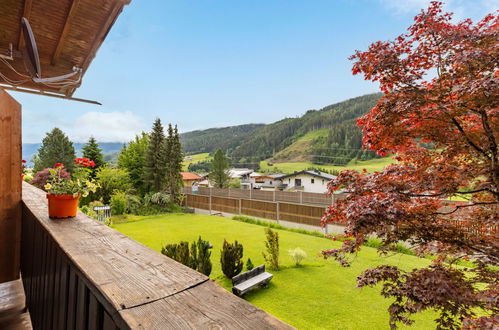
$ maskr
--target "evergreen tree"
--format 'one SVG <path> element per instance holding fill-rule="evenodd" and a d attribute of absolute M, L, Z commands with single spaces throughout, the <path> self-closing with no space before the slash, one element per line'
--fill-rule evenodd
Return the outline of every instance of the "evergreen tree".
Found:
<path fill-rule="evenodd" d="M 148 149 L 146 153 L 146 160 L 144 166 L 144 183 L 147 191 L 154 192 L 158 192 L 162 191 L 165 185 L 165 181 L 167 166 L 166 162 L 167 158 L 166 149 L 166 141 L 163 127 L 159 118 L 157 118 L 153 125 L 152 132 L 150 133 Z"/>
<path fill-rule="evenodd" d="M 124 145 L 118 157 L 118 167 L 122 169 L 126 169 L 128 172 L 133 185 L 136 190 L 141 193 L 146 193 L 146 188 L 144 184 L 144 170 L 146 159 L 146 155 L 149 148 L 149 135 L 143 132 L 142 134 L 136 136 L 134 140 L 129 142 L 128 145 Z"/>
<path fill-rule="evenodd" d="M 92 159 L 95 163 L 95 167 L 90 169 L 92 170 L 91 176 L 95 178 L 96 171 L 101 167 L 105 165 L 104 159 L 103 158 L 102 149 L 99 148 L 99 145 L 94 137 L 90 137 L 88 141 L 84 146 L 82 149 L 82 153 L 84 158 Z"/>
<path fill-rule="evenodd" d="M 220 149 L 218 149 L 215 154 L 211 166 L 211 170 L 209 174 L 210 181 L 212 181 L 214 186 L 218 188 L 224 188 L 228 187 L 229 181 L 228 169 L 229 165 L 227 159 Z"/>
<path fill-rule="evenodd" d="M 51 132 L 48 132 L 42 142 L 42 146 L 39 148 L 37 157 L 35 158 L 34 169 L 35 173 L 45 168 L 51 168 L 57 163 L 62 163 L 68 171 L 72 170 L 74 165 L 75 151 L 73 144 L 65 134 L 63 131 L 58 128 L 54 128 Z"/>
<path fill-rule="evenodd" d="M 182 148 L 178 131 L 177 127 L 176 125 L 174 129 L 171 124 L 169 124 L 168 131 L 168 137 L 166 141 L 167 164 L 166 187 L 170 195 L 173 202 L 178 203 L 180 202 L 181 189 L 183 185 L 181 173 L 183 160 Z"/>

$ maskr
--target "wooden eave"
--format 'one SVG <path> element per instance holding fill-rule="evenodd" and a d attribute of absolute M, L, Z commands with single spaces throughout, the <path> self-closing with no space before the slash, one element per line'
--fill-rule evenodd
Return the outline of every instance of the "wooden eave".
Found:
<path fill-rule="evenodd" d="M 14 50 L 14 60 L 7 60 L 20 74 L 29 75 L 22 57 L 24 45 L 21 29 L 21 17 L 28 18 L 35 37 L 40 58 L 42 75 L 43 78 L 63 75 L 72 72 L 75 66 L 81 68 L 85 73 L 114 23 L 125 5 L 129 4 L 131 0 L 1 0 L 0 5 L 0 54 L 7 55 L 11 43 Z M 76 89 L 81 85 L 81 81 L 75 85 L 63 87 L 54 87 L 35 83 L 29 80 L 18 85 L 10 83 L 0 77 L 0 85 L 16 87 L 35 91 L 52 93 L 68 97 L 72 96 Z M 15 81 L 28 80 L 16 73 L 0 60 L 0 72 L 9 79 Z"/>

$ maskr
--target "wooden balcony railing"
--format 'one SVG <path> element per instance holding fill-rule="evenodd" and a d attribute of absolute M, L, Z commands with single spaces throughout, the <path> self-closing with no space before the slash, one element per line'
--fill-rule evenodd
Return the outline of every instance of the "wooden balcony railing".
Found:
<path fill-rule="evenodd" d="M 290 326 L 223 289 L 205 276 L 154 251 L 104 225 L 98 223 L 82 214 L 70 220 L 53 220 L 48 217 L 46 198 L 44 192 L 24 182 L 23 187 L 23 201 L 21 255 L 21 273 L 25 289 L 27 306 L 31 316 L 34 329 L 225 329 L 288 329 Z"/>

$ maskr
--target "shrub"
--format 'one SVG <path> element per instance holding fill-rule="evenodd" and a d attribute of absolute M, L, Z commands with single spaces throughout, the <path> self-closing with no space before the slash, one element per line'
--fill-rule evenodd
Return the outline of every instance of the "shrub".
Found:
<path fill-rule="evenodd" d="M 302 248 L 297 247 L 297 248 L 287 251 L 295 263 L 296 266 L 299 266 L 300 264 L 307 256 L 306 252 L 301 249 Z"/>
<path fill-rule="evenodd" d="M 30 183 L 35 186 L 41 189 L 45 190 L 44 187 L 49 179 L 51 174 L 48 168 L 39 171 L 35 174 L 33 179 Z M 68 179 L 70 178 L 70 174 L 65 170 L 67 169 L 62 169 L 60 173 L 60 177 L 63 179 Z"/>
<path fill-rule="evenodd" d="M 232 244 L 224 240 L 223 247 L 221 251 L 221 264 L 222 270 L 226 277 L 230 279 L 238 274 L 242 271 L 243 265 L 242 256 L 243 258 L 243 246 L 236 241 Z"/>
<path fill-rule="evenodd" d="M 170 204 L 171 200 L 170 195 L 166 193 L 162 192 L 156 192 L 158 193 L 147 194 L 144 199 L 146 205 L 151 204 L 162 206 L 166 206 Z"/>
<path fill-rule="evenodd" d="M 161 248 L 161 252 L 162 254 L 171 258 L 189 267 L 191 266 L 191 258 L 189 248 L 189 243 L 185 241 L 181 241 L 180 243 L 176 244 L 168 244 Z"/>
<path fill-rule="evenodd" d="M 253 269 L 254 267 L 254 266 L 250 258 L 249 257 L 246 263 L 246 269 L 249 271 Z"/>
<path fill-rule="evenodd" d="M 142 207 L 143 203 L 142 198 L 141 200 L 140 196 L 128 194 L 126 195 L 127 207 L 127 211 L 128 213 L 137 214 L 138 210 Z"/>
<path fill-rule="evenodd" d="M 120 169 L 115 169 L 106 167 L 102 167 L 97 171 L 96 178 L 99 187 L 96 193 L 97 198 L 102 200 L 105 204 L 109 203 L 111 196 L 114 192 L 116 190 L 127 192 L 131 190 L 132 184 L 127 171 Z"/>
<path fill-rule="evenodd" d="M 265 246 L 266 246 L 267 253 L 264 252 L 262 253 L 265 260 L 269 265 L 271 269 L 278 270 L 279 268 L 279 238 L 278 233 L 269 228 L 265 228 L 266 238 Z"/>
<path fill-rule="evenodd" d="M 122 191 L 115 191 L 111 196 L 110 201 L 112 215 L 121 215 L 127 213 L 127 202 L 126 193 Z"/>
<path fill-rule="evenodd" d="M 192 268 L 196 270 L 205 275 L 209 276 L 212 270 L 212 264 L 210 259 L 211 255 L 211 246 L 210 242 L 206 241 L 199 237 L 197 241 L 193 242 L 191 246 L 191 262 Z"/>

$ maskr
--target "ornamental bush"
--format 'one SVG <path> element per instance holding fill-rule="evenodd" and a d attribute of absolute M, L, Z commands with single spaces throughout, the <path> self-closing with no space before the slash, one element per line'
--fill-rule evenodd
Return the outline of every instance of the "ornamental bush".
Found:
<path fill-rule="evenodd" d="M 112 194 L 110 199 L 111 211 L 113 215 L 121 215 L 126 214 L 128 210 L 127 205 L 127 197 L 125 192 L 116 190 L 113 194 Z"/>
<path fill-rule="evenodd" d="M 279 270 L 279 237 L 278 232 L 274 231 L 269 228 L 265 228 L 266 240 L 265 244 L 267 253 L 263 252 L 263 256 L 266 262 L 270 267 L 271 269 L 275 270 Z"/>
<path fill-rule="evenodd" d="M 46 168 L 36 172 L 36 173 L 30 183 L 35 186 L 41 189 L 45 190 L 44 187 L 49 179 L 51 174 L 48 168 Z M 68 179 L 70 178 L 70 174 L 65 170 L 67 169 L 62 169 L 60 173 L 60 177 L 63 179 Z"/>
<path fill-rule="evenodd" d="M 246 267 L 247 271 L 249 271 L 253 269 L 254 267 L 254 266 L 250 258 L 249 257 L 246 263 Z"/>
<path fill-rule="evenodd" d="M 237 275 L 242 271 L 243 267 L 243 263 L 242 259 L 243 255 L 243 246 L 236 241 L 232 244 L 224 240 L 223 247 L 221 251 L 221 264 L 222 270 L 225 276 L 230 279 Z"/>
<path fill-rule="evenodd" d="M 198 240 L 193 242 L 191 246 L 191 268 L 192 268 L 205 275 L 209 276 L 212 270 L 212 264 L 210 259 L 211 255 L 210 249 L 212 248 L 210 242 L 206 241 L 199 237 Z"/>
<path fill-rule="evenodd" d="M 288 252 L 291 257 L 295 263 L 296 266 L 299 266 L 300 264 L 307 256 L 306 252 L 301 249 L 302 248 L 297 247 L 297 248 L 289 250 Z"/>

